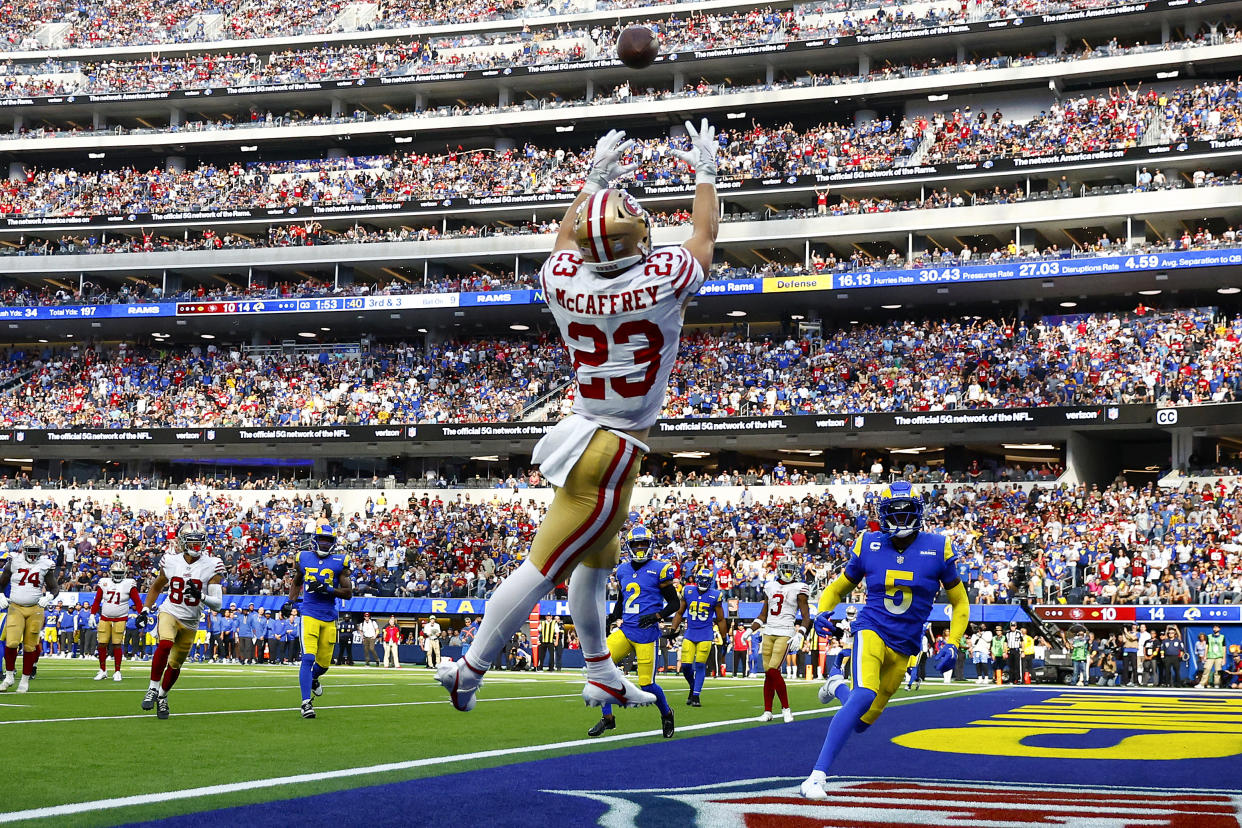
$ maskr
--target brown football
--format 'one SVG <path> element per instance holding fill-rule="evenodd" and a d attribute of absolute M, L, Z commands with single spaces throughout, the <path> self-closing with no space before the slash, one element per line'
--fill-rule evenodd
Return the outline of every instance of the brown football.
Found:
<path fill-rule="evenodd" d="M 652 65 L 659 53 L 659 42 L 654 33 L 648 27 L 635 25 L 626 28 L 620 35 L 617 42 L 617 56 L 626 65 L 634 69 L 642 69 Z"/>

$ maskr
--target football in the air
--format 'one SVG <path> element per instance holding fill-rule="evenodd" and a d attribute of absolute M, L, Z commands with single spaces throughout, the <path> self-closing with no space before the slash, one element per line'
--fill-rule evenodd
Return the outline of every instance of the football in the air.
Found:
<path fill-rule="evenodd" d="M 647 27 L 634 25 L 626 28 L 620 35 L 617 42 L 617 57 L 627 66 L 634 69 L 642 69 L 652 65 L 659 53 L 659 41 L 653 32 Z"/>

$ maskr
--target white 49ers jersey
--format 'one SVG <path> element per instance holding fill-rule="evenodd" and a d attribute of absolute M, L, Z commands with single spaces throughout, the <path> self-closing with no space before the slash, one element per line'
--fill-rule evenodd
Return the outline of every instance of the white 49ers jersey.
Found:
<path fill-rule="evenodd" d="M 217 575 L 223 577 L 226 573 L 224 565 L 220 559 L 208 553 L 204 553 L 195 561 L 188 563 L 182 553 L 170 552 L 164 555 L 161 564 L 161 570 L 168 581 L 167 598 L 160 606 L 160 611 L 169 613 L 179 621 L 188 626 L 196 626 L 202 613 L 201 599 L 196 599 L 187 594 L 186 587 L 192 583 L 197 584 L 201 593 L 205 594 L 207 585 Z"/>
<path fill-rule="evenodd" d="M 558 251 L 549 258 L 540 272 L 545 297 L 571 356 L 578 385 L 573 411 L 602 426 L 626 430 L 647 429 L 656 422 L 665 399 L 669 377 L 677 357 L 685 305 L 706 280 L 703 268 L 684 247 L 659 248 L 637 264 L 608 279 L 595 273 L 575 251 Z"/>
<path fill-rule="evenodd" d="M 14 553 L 7 563 L 10 573 L 10 601 L 23 606 L 32 606 L 44 595 L 47 573 L 55 568 L 55 563 L 50 557 L 41 556 L 33 563 L 28 563 L 20 553 Z"/>
<path fill-rule="evenodd" d="M 100 609 L 99 614 L 101 620 L 113 621 L 126 620 L 137 586 L 136 581 L 131 578 L 124 578 L 118 581 L 105 576 L 98 584 Z"/>
<path fill-rule="evenodd" d="M 799 582 L 782 584 L 775 580 L 770 580 L 765 585 L 765 592 L 767 603 L 767 619 L 762 631 L 763 635 L 791 637 L 795 629 L 795 621 L 798 611 L 798 595 L 809 596 L 810 590 L 807 584 Z"/>

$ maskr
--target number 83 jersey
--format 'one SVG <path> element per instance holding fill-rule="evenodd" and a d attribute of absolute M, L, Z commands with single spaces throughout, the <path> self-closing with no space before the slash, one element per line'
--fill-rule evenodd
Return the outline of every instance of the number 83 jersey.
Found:
<path fill-rule="evenodd" d="M 879 635 L 890 648 L 903 655 L 914 655 L 921 651 L 923 626 L 930 616 L 934 600 L 941 587 L 950 588 L 960 581 L 950 540 L 942 535 L 921 531 L 905 551 L 898 551 L 886 534 L 879 532 L 868 532 L 858 536 L 843 575 L 852 582 L 866 584 L 866 602 L 853 623 L 853 633 L 868 629 Z"/>
<path fill-rule="evenodd" d="M 612 277 L 600 276 L 583 263 L 576 251 L 565 250 L 554 253 L 544 265 L 540 275 L 546 299 L 570 353 L 578 384 L 573 411 L 602 426 L 626 430 L 646 429 L 655 423 L 663 405 L 669 378 L 677 356 L 685 305 L 706 279 L 701 265 L 684 247 L 659 248 L 634 265 Z"/>
<path fill-rule="evenodd" d="M 197 559 L 191 562 L 186 560 L 183 554 L 176 552 L 168 552 L 162 557 L 161 570 L 168 581 L 167 598 L 159 607 L 160 611 L 168 613 L 187 626 L 197 626 L 203 607 L 201 601 L 186 593 L 186 586 L 194 582 L 204 594 L 210 581 L 218 575 L 222 578 L 227 574 L 222 559 L 205 552 Z"/>

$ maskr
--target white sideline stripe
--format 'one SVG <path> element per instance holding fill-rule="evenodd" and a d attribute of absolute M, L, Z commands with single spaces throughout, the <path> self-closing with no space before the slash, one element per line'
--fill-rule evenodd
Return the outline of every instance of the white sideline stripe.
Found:
<path fill-rule="evenodd" d="M 112 688 L 61 690 L 36 690 L 39 696 L 58 694 L 72 694 L 133 693 L 144 688 L 141 683 L 147 679 L 142 679 L 130 683 L 131 687 L 122 689 Z M 177 696 L 187 692 L 259 690 L 274 689 L 297 689 L 297 685 L 287 684 L 277 685 L 247 685 L 232 687 L 192 687 L 178 688 Z M 332 683 L 330 687 L 394 687 L 407 686 L 399 683 L 379 682 L 369 682 L 367 683 Z"/>
<path fill-rule="evenodd" d="M 233 783 L 228 783 L 173 791 L 143 794 L 10 812 L 0 814 L 0 824 L 32 819 L 57 817 L 127 807 L 206 797 L 260 789 L 317 782 L 325 780 L 399 771 L 466 761 L 542 752 L 590 745 L 609 744 L 661 735 L 659 729 L 644 732 L 621 734 L 604 739 L 588 738 L 548 744 L 507 748 L 368 766 Z M 698 731 L 739 724 L 755 723 L 755 716 L 743 718 L 702 723 L 679 728 L 678 732 Z M 893 699 L 892 704 L 985 691 L 980 687 Z M 794 716 L 813 716 L 836 712 L 841 707 L 833 706 L 795 712 Z M 445 704 L 443 699 L 433 702 L 415 702 L 403 704 Z M 349 707 L 395 706 L 391 705 L 358 705 Z M 539 696 L 526 698 L 556 698 L 561 696 Z M 286 712 L 297 708 L 288 708 L 281 711 Z M 500 701 L 519 699 L 494 699 Z"/>

